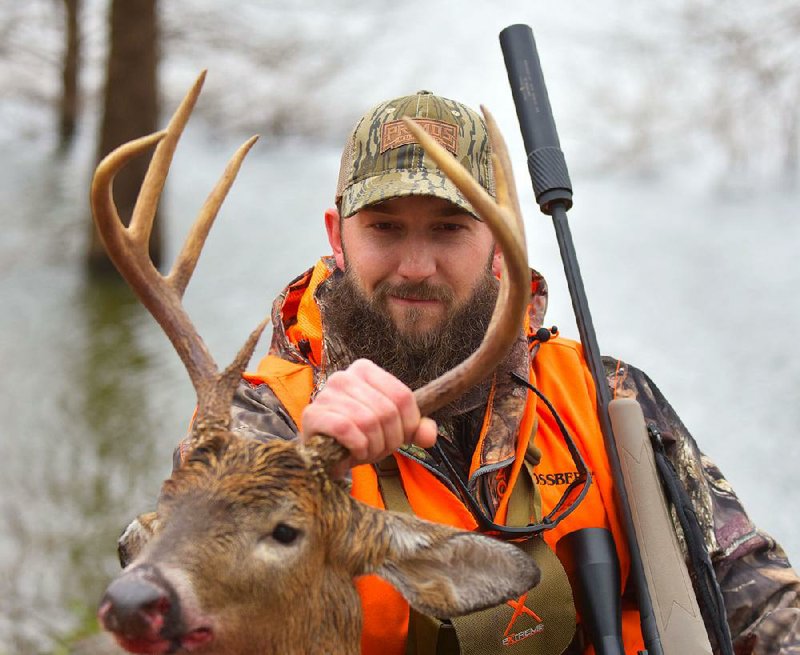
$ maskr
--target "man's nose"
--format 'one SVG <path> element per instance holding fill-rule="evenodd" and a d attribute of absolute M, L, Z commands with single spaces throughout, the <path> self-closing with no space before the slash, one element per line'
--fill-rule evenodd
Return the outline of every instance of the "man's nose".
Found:
<path fill-rule="evenodd" d="M 432 276 L 437 271 L 435 251 L 428 246 L 418 242 L 414 243 L 408 243 L 401 256 L 397 272 L 401 276 L 406 279 L 412 281 L 422 281 Z"/>

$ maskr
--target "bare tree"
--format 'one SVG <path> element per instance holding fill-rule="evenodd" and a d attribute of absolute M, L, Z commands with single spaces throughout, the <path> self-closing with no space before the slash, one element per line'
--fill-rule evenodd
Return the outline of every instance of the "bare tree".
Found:
<path fill-rule="evenodd" d="M 594 118 L 611 131 L 605 163 L 653 168 L 671 160 L 684 161 L 687 154 L 717 155 L 725 175 L 738 180 L 755 173 L 796 177 L 800 160 L 800 19 L 800 6 L 792 0 L 764 0 L 758 3 L 736 0 L 721 4 L 708 0 L 661 0 L 638 16 L 641 25 L 627 17 L 620 22 L 612 43 L 604 42 L 609 74 L 595 83 L 594 104 L 603 114 Z"/>
<path fill-rule="evenodd" d="M 158 52 L 158 21 L 156 0 L 111 0 L 109 47 L 104 96 L 104 107 L 100 130 L 97 161 L 123 143 L 155 131 L 158 126 L 159 102 L 157 76 Z M 148 158 L 142 158 L 133 163 L 115 179 L 115 193 L 121 218 L 128 224 L 148 165 Z M 94 228 L 88 255 L 89 268 L 94 272 L 109 273 L 114 271 Z M 161 221 L 156 221 L 150 244 L 151 257 L 156 265 L 160 262 L 162 252 Z"/>
<path fill-rule="evenodd" d="M 75 130 L 78 114 L 79 91 L 80 47 L 80 33 L 79 24 L 80 0 L 63 0 L 65 9 L 65 47 L 62 68 L 62 92 L 59 110 L 59 150 L 63 152 L 71 145 Z"/>
<path fill-rule="evenodd" d="M 776 164 L 789 174 L 797 172 L 798 150 L 798 125 L 800 93 L 800 68 L 797 63 L 800 52 L 800 6 L 789 0 L 764 0 L 759 3 L 749 3 L 738 0 L 723 7 L 705 0 L 687 0 L 682 16 L 683 26 L 693 50 L 716 81 L 712 92 L 718 101 L 709 103 L 712 132 L 727 147 L 732 164 L 741 164 L 760 154 L 759 150 L 765 146 L 775 153 Z"/>

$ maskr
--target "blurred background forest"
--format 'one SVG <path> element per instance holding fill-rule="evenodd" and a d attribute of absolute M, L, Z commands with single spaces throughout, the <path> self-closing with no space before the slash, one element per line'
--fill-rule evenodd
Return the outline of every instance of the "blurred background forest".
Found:
<path fill-rule="evenodd" d="M 333 199 L 341 146 L 352 123 L 370 104 L 423 88 L 493 110 L 510 144 L 527 222 L 532 264 L 547 276 L 552 291 L 548 321 L 577 336 L 552 230 L 535 207 L 497 36 L 502 27 L 521 21 L 534 29 L 576 196 L 571 223 L 602 350 L 643 367 L 658 383 L 705 450 L 723 468 L 758 524 L 778 538 L 794 558 L 800 557 L 800 529 L 792 518 L 800 417 L 800 364 L 794 354 L 800 327 L 800 222 L 797 215 L 800 125 L 800 6 L 790 1 L 655 0 L 633 7 L 618 0 L 555 2 L 358 2 L 350 0 L 241 1 L 232 5 L 204 0 L 0 0 L 0 308 L 0 440 L 0 654 L 64 653 L 92 630 L 98 594 L 117 569 L 114 540 L 133 515 L 151 507 L 194 405 L 186 374 L 153 321 L 107 269 L 92 237 L 87 199 L 92 170 L 100 156 L 123 141 L 161 128 L 201 68 L 209 70 L 206 86 L 178 152 L 161 206 L 160 231 L 152 251 L 169 265 L 194 215 L 237 144 L 254 132 L 262 135 L 218 221 L 186 296 L 186 306 L 219 362 L 227 362 L 285 284 L 328 251 L 320 218 Z M 123 216 L 138 185 L 136 170 L 115 186 Z"/>

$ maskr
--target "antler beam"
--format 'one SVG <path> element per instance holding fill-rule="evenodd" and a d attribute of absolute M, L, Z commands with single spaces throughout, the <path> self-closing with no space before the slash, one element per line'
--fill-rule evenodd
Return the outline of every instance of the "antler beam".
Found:
<path fill-rule="evenodd" d="M 267 321 L 262 322 L 251 335 L 230 366 L 220 374 L 212 357 L 184 309 L 181 301 L 212 225 L 245 157 L 257 139 L 253 137 L 241 146 L 231 159 L 217 184 L 206 200 L 169 274 L 164 276 L 157 271 L 149 256 L 149 241 L 157 207 L 176 146 L 200 93 L 205 77 L 203 70 L 174 114 L 166 130 L 127 143 L 110 153 L 97 167 L 91 189 L 91 203 L 96 226 L 111 259 L 141 301 L 163 329 L 186 367 L 198 396 L 198 416 L 204 416 L 204 421 L 227 426 L 230 420 L 230 402 L 241 372 L 249 360 Z M 113 199 L 112 185 L 114 177 L 129 161 L 150 149 L 157 145 L 136 202 L 129 227 L 123 225 Z"/>

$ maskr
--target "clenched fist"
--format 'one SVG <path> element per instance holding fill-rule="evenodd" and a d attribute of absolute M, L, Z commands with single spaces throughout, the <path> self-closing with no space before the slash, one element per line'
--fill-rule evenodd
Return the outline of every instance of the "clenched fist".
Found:
<path fill-rule="evenodd" d="M 414 444 L 423 448 L 434 446 L 437 434 L 437 424 L 430 418 L 422 417 L 411 389 L 396 378 L 369 360 L 359 359 L 345 370 L 334 373 L 312 403 L 303 410 L 300 439 L 304 442 L 316 434 L 330 436 L 350 451 L 350 466 L 379 461 L 404 444 Z"/>

